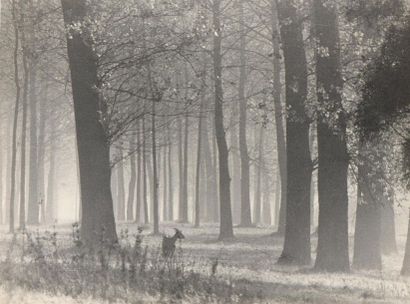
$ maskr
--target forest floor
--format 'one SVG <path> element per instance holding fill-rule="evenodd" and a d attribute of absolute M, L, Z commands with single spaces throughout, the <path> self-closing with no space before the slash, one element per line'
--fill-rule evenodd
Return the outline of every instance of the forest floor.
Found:
<path fill-rule="evenodd" d="M 362 303 L 410 303 L 410 279 L 401 277 L 399 273 L 403 255 L 404 236 L 398 236 L 399 248 L 399 253 L 383 257 L 383 272 L 366 272 L 353 270 L 348 274 L 333 274 L 312 272 L 310 268 L 300 268 L 279 266 L 275 263 L 281 252 L 283 239 L 279 237 L 271 237 L 272 230 L 263 228 L 235 228 L 236 239 L 230 242 L 217 242 L 218 230 L 216 226 L 207 226 L 196 229 L 188 225 L 176 224 L 162 225 L 163 232 L 172 234 L 175 226 L 182 230 L 186 238 L 178 244 L 179 255 L 184 262 L 186 268 L 206 276 L 210 276 L 216 259 L 219 263 L 214 271 L 216 276 L 222 280 L 236 282 L 244 293 L 251 291 L 258 296 L 254 303 Z M 70 303 L 86 304 L 103 303 L 102 300 L 81 297 L 71 298 L 66 296 L 48 295 L 34 289 L 28 290 L 17 286 L 3 285 L 0 281 L 0 304 L 37 303 Z M 153 248 L 159 249 L 161 242 L 161 237 L 151 236 L 148 231 L 144 232 L 143 244 Z M 62 225 L 54 228 L 62 242 L 69 242 L 70 225 Z M 1 232 L 0 251 L 0 256 L 3 261 L 11 239 L 10 235 Z M 137 303 L 156 303 L 156 296 L 141 294 Z M 119 224 L 118 231 L 127 229 L 129 234 L 136 232 L 137 225 Z M 191 298 L 178 301 L 178 303 L 206 303 Z M 312 248 L 316 248 L 316 239 L 312 238 Z M 6 226 L 0 231 L 6 232 Z M 315 255 L 314 249 L 312 255 L 313 259 Z"/>

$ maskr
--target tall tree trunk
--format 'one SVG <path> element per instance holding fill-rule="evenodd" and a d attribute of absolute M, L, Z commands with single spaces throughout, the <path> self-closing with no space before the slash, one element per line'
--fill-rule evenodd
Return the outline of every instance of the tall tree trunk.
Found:
<path fill-rule="evenodd" d="M 223 98 L 222 75 L 222 57 L 221 50 L 222 38 L 221 15 L 221 0 L 214 0 L 212 5 L 214 34 L 213 37 L 213 53 L 214 75 L 215 97 L 215 106 L 214 110 L 215 118 L 215 130 L 218 149 L 219 178 L 220 208 L 220 228 L 219 239 L 222 240 L 229 239 L 234 237 L 232 223 L 231 199 L 230 194 L 230 184 L 231 180 L 228 167 L 229 161 L 228 157 L 229 153 L 227 145 L 223 119 Z"/>
<path fill-rule="evenodd" d="M 307 65 L 302 32 L 303 25 L 296 7 L 292 1 L 279 1 L 279 7 L 285 66 L 286 98 L 286 108 L 288 109 L 286 125 L 287 179 L 287 193 L 285 239 L 283 252 L 279 259 L 279 263 L 310 264 L 311 260 L 310 235 L 310 189 L 312 166 L 309 144 L 309 119 L 305 110 L 307 94 Z"/>
<path fill-rule="evenodd" d="M 280 176 L 279 171 L 276 175 L 275 190 L 275 225 L 278 229 L 280 221 L 280 209 L 281 205 L 280 186 L 281 188 L 280 181 Z"/>
<path fill-rule="evenodd" d="M 117 185 L 117 221 L 124 221 L 125 219 L 125 189 L 124 185 L 125 181 L 124 174 L 123 150 L 123 145 L 121 143 L 118 149 L 118 155 L 119 161 L 116 166 L 117 180 L 116 179 Z"/>
<path fill-rule="evenodd" d="M 24 25 L 26 21 L 25 12 L 22 12 L 22 17 L 23 28 L 21 34 L 21 40 L 23 51 L 23 61 L 24 81 L 23 88 L 22 111 L 22 118 L 21 141 L 21 147 L 20 154 L 21 152 L 20 169 L 20 197 L 19 220 L 19 229 L 23 231 L 25 229 L 26 221 L 26 155 L 27 121 L 29 79 L 30 74 L 27 55 L 29 51 L 26 39 L 26 28 Z M 22 10 L 26 9 L 26 7 L 22 5 Z"/>
<path fill-rule="evenodd" d="M 146 132 L 145 121 L 145 117 L 143 117 L 142 122 L 142 137 L 143 135 L 142 142 L 142 156 L 143 176 L 143 199 L 144 219 L 144 224 L 148 224 L 149 222 L 148 198 L 148 194 L 147 175 L 147 168 L 148 164 L 146 152 Z"/>
<path fill-rule="evenodd" d="M 36 84 L 36 74 L 35 67 L 32 63 L 30 70 L 30 138 L 29 175 L 28 216 L 26 221 L 30 225 L 35 225 L 39 224 L 39 215 L 38 192 L 38 148 L 37 133 L 38 129 L 37 124 L 37 107 Z"/>
<path fill-rule="evenodd" d="M 168 187 L 169 191 L 168 192 L 169 196 L 168 203 L 168 219 L 173 222 L 174 216 L 173 208 L 174 206 L 174 201 L 173 197 L 174 193 L 173 182 L 173 167 L 172 154 L 172 150 L 171 135 L 169 129 L 168 130 Z"/>
<path fill-rule="evenodd" d="M 168 145 L 164 144 L 163 151 L 163 172 L 162 170 L 163 176 L 163 207 L 162 211 L 163 221 L 167 221 L 168 219 L 168 193 L 168 185 L 167 174 L 168 169 L 167 164 L 167 157 L 168 151 L 167 146 Z"/>
<path fill-rule="evenodd" d="M 47 188 L 46 211 L 46 223 L 52 224 L 55 222 L 57 213 L 56 188 L 55 190 L 56 168 L 56 149 L 55 145 L 56 145 L 55 119 L 53 116 L 50 120 L 49 147 L 49 170 L 47 182 Z"/>
<path fill-rule="evenodd" d="M 346 124 L 343 112 L 341 92 L 343 83 L 341 75 L 338 21 L 335 5 L 323 0 L 314 0 L 314 29 L 318 44 L 317 48 L 328 50 L 328 54 L 324 55 L 316 53 L 316 62 L 317 92 L 319 104 L 326 110 L 318 115 L 318 155 L 319 159 L 318 176 L 319 220 L 317 255 L 315 269 L 329 271 L 349 271 L 348 216 L 347 176 L 349 160 L 346 143 Z M 335 115 L 336 125 L 325 118 L 328 114 Z"/>
<path fill-rule="evenodd" d="M 130 158 L 130 177 L 128 190 L 127 209 L 127 221 L 133 221 L 134 219 L 134 203 L 135 199 L 136 177 L 136 167 L 135 146 L 135 138 L 132 134 L 129 145 L 131 153 Z"/>
<path fill-rule="evenodd" d="M 271 193 L 269 183 L 269 178 L 265 171 L 265 165 L 263 169 L 264 176 L 264 180 L 263 184 L 264 189 L 263 194 L 263 205 L 262 212 L 263 216 L 262 219 L 264 224 L 270 226 L 272 222 L 271 200 L 270 202 Z"/>
<path fill-rule="evenodd" d="M 182 197 L 179 219 L 182 223 L 187 223 L 188 221 L 188 152 L 189 126 L 189 122 L 188 113 L 186 109 L 186 112 L 184 120 L 184 133 L 183 156 L 183 168 L 182 193 Z"/>
<path fill-rule="evenodd" d="M 153 185 L 152 190 L 153 199 L 152 197 L 153 207 L 153 234 L 158 236 L 159 232 L 159 213 L 158 192 L 159 184 L 158 180 L 157 167 L 157 158 L 156 135 L 156 105 L 157 99 L 153 97 L 152 102 L 152 140 L 152 170 L 153 168 L 152 181 Z"/>
<path fill-rule="evenodd" d="M 142 165 L 143 167 L 142 161 L 141 140 L 141 133 L 140 124 L 138 121 L 137 140 L 137 173 L 136 200 L 136 205 L 135 220 L 138 224 L 139 223 L 141 222 L 142 208 L 142 203 L 141 205 L 142 199 L 142 170 L 143 172 Z"/>
<path fill-rule="evenodd" d="M 261 187 L 261 183 L 263 160 L 262 161 L 263 153 L 263 143 L 264 131 L 264 127 L 265 126 L 261 125 L 259 130 L 259 134 L 257 137 L 257 128 L 255 128 L 255 141 L 259 139 L 257 144 L 258 154 L 257 162 L 255 166 L 255 178 L 254 201 L 254 224 L 260 224 L 261 220 L 261 198 L 262 194 Z"/>
<path fill-rule="evenodd" d="M 40 208 L 40 223 L 45 223 L 45 135 L 46 121 L 49 119 L 47 114 L 48 90 L 48 84 L 47 80 L 43 80 L 44 84 L 44 93 L 40 101 L 39 125 L 38 148 L 38 173 L 37 177 L 38 193 L 38 204 Z M 77 169 L 78 171 L 78 164 Z"/>
<path fill-rule="evenodd" d="M 202 78 L 201 91 L 199 113 L 198 125 L 197 146 L 196 171 L 195 184 L 195 209 L 194 226 L 199 228 L 200 222 L 201 209 L 200 202 L 200 184 L 201 186 L 200 179 L 201 171 L 202 155 L 201 153 L 203 149 L 202 147 L 203 141 L 202 135 L 203 133 L 202 128 L 203 130 L 203 118 L 205 106 L 205 99 L 206 77 L 206 63 L 204 59 L 204 66 Z"/>
<path fill-rule="evenodd" d="M 240 224 L 243 227 L 247 227 L 252 226 L 250 198 L 250 188 L 249 157 L 247 143 L 247 99 L 245 95 L 246 85 L 246 69 L 247 61 L 245 55 L 246 41 L 244 25 L 244 15 L 243 0 L 239 0 L 240 36 L 240 65 L 239 88 L 238 94 L 239 98 L 239 144 L 241 165 L 240 178 L 241 219 Z"/>
<path fill-rule="evenodd" d="M 366 144 L 362 143 L 359 149 L 358 182 L 357 197 L 358 197 L 356 213 L 353 266 L 359 269 L 372 269 L 381 270 L 382 265 L 381 256 L 381 246 L 380 242 L 381 230 L 381 203 L 380 199 L 383 195 L 383 187 L 380 180 L 381 176 L 373 171 L 372 166 L 374 153 L 370 150 L 373 148 Z"/>
<path fill-rule="evenodd" d="M 80 172 L 82 212 L 81 225 L 81 236 L 85 243 L 91 245 L 96 244 L 103 231 L 105 239 L 113 242 L 117 240 L 112 197 L 110 186 L 110 151 L 109 142 L 103 126 L 100 120 L 100 113 L 105 113 L 105 109 L 101 109 L 101 99 L 94 87 L 98 84 L 96 56 L 93 50 L 92 43 L 89 37 L 87 27 L 83 26 L 81 32 L 71 29 L 67 40 L 68 56 L 71 75 L 77 138 Z M 65 25 L 69 28 L 74 24 L 82 24 L 87 18 L 88 7 L 83 0 L 61 0 L 62 4 Z"/>
<path fill-rule="evenodd" d="M 182 220 L 183 208 L 184 185 L 184 180 L 183 161 L 184 157 L 183 152 L 182 128 L 182 119 L 179 117 L 177 121 L 178 127 L 177 125 L 178 131 L 178 170 L 179 184 L 178 205 L 178 220 Z"/>
<path fill-rule="evenodd" d="M 280 190 L 278 187 L 276 191 L 277 192 L 276 197 L 280 198 L 279 220 L 277 226 L 277 233 L 282 236 L 285 232 L 286 216 L 287 188 L 287 170 L 286 165 L 287 161 L 286 157 L 286 146 L 284 124 L 284 117 L 281 94 L 282 89 L 281 78 L 281 69 L 280 38 L 280 32 L 278 26 L 278 15 L 277 0 L 272 0 L 272 36 L 273 58 L 273 97 L 274 101 L 275 123 L 276 133 L 277 155 L 279 167 L 279 175 L 280 179 L 277 184 L 280 185 Z"/>
<path fill-rule="evenodd" d="M 14 75 L 14 81 L 16 89 L 16 93 L 14 113 L 13 127 L 12 136 L 12 146 L 11 153 L 12 157 L 11 162 L 11 180 L 9 210 L 9 232 L 14 234 L 15 208 L 15 203 L 16 181 L 16 169 L 17 147 L 17 135 L 18 115 L 19 111 L 21 90 L 19 76 L 18 58 L 19 48 L 19 28 L 17 19 L 17 15 L 16 0 L 12 0 L 12 15 L 14 31 L 14 49 L 13 53 Z"/>

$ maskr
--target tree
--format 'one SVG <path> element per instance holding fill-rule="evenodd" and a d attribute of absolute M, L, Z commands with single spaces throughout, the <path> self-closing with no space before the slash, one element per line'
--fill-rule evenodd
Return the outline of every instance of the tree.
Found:
<path fill-rule="evenodd" d="M 346 135 L 346 123 L 342 103 L 342 91 L 343 83 L 341 74 L 340 55 L 340 45 L 336 5 L 322 0 L 315 0 L 313 4 L 315 37 L 317 41 L 316 54 L 317 97 L 320 108 L 317 125 L 318 155 L 318 187 L 319 209 L 319 221 L 317 254 L 315 268 L 319 270 L 330 271 L 349 271 L 348 216 L 347 173 L 348 173 L 349 157 L 347 152 Z"/>
<path fill-rule="evenodd" d="M 307 65 L 302 33 L 302 24 L 295 4 L 291 1 L 279 1 L 280 30 L 283 43 L 283 49 L 285 68 L 286 106 L 288 110 L 286 124 L 287 184 L 286 223 L 284 248 L 278 263 L 309 264 L 311 260 L 310 237 L 310 189 L 312 165 L 309 147 L 309 126 L 310 122 L 305 109 L 307 94 Z"/>
<path fill-rule="evenodd" d="M 77 139 L 80 175 L 82 216 L 81 221 L 81 237 L 87 245 L 95 245 L 101 236 L 113 242 L 117 240 L 112 197 L 110 186 L 110 149 L 106 134 L 100 118 L 100 112 L 105 110 L 101 107 L 102 101 L 97 91 L 98 85 L 96 56 L 92 48 L 93 43 L 87 23 L 88 8 L 85 2 L 81 0 L 62 0 L 64 22 L 67 29 L 67 49 L 71 76 Z M 81 31 L 77 28 L 79 24 Z"/>
<path fill-rule="evenodd" d="M 229 239 L 234 237 L 232 223 L 232 215 L 230 191 L 230 179 L 228 164 L 229 164 L 228 157 L 229 153 L 227 145 L 223 120 L 223 98 L 222 75 L 222 55 L 221 51 L 222 39 L 221 12 L 221 0 L 214 0 L 212 4 L 212 16 L 214 32 L 213 37 L 213 65 L 215 97 L 214 118 L 216 140 L 218 149 L 219 179 L 220 207 L 220 226 L 219 239 L 224 240 Z"/>

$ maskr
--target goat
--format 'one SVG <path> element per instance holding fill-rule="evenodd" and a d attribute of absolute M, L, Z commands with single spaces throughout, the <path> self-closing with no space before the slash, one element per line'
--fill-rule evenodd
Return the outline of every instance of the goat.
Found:
<path fill-rule="evenodd" d="M 175 233 L 172 237 L 168 237 L 164 235 L 162 241 L 162 254 L 164 258 L 169 258 L 173 256 L 176 248 L 176 246 L 175 244 L 178 239 L 184 239 L 185 237 L 180 230 L 179 230 L 175 228 L 174 227 Z"/>

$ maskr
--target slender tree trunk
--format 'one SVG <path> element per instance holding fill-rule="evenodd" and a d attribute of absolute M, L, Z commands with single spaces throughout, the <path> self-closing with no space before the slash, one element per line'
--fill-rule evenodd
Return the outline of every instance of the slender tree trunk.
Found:
<path fill-rule="evenodd" d="M 21 40 L 23 51 L 23 61 L 24 81 L 23 88 L 22 111 L 22 118 L 21 141 L 21 147 L 20 154 L 21 152 L 20 169 L 20 197 L 19 220 L 19 229 L 23 231 L 25 229 L 26 221 L 26 155 L 27 121 L 28 99 L 29 81 L 29 77 L 30 73 L 28 63 L 28 58 L 27 58 L 29 50 L 27 45 L 26 36 L 26 29 L 24 25 L 26 21 L 24 16 L 25 12 L 22 12 L 22 17 L 23 29 L 21 33 Z M 24 5 L 22 8 L 23 9 L 27 8 Z"/>
<path fill-rule="evenodd" d="M 188 221 L 188 152 L 189 126 L 189 122 L 188 113 L 185 114 L 184 123 L 184 133 L 183 156 L 183 167 L 182 172 L 183 176 L 182 185 L 182 197 L 179 219 L 182 223 L 187 223 Z"/>
<path fill-rule="evenodd" d="M 168 202 L 168 219 L 173 222 L 174 216 L 173 208 L 174 206 L 174 201 L 173 197 L 174 193 L 173 182 L 173 167 L 172 154 L 172 150 L 171 135 L 169 130 L 168 133 L 168 185 L 169 192 L 168 190 L 169 197 Z"/>
<path fill-rule="evenodd" d="M 282 36 L 285 67 L 286 97 L 286 106 L 289 111 L 287 117 L 286 125 L 287 179 L 287 191 L 286 216 L 285 239 L 283 252 L 279 259 L 279 263 L 306 264 L 310 264 L 311 260 L 310 235 L 310 189 L 312 166 L 309 144 L 309 119 L 305 110 L 307 94 L 307 65 L 302 32 L 302 23 L 296 7 L 289 1 L 280 1 L 281 38 Z"/>
<path fill-rule="evenodd" d="M 147 175 L 147 164 L 148 166 L 146 151 L 146 134 L 145 121 L 145 117 L 143 117 L 142 122 L 142 134 L 143 138 L 142 141 L 142 155 L 143 175 L 143 194 L 144 224 L 148 224 L 149 222 L 148 198 L 148 194 Z"/>
<path fill-rule="evenodd" d="M 12 139 L 12 146 L 11 153 L 12 157 L 11 162 L 11 180 L 9 210 L 9 232 L 14 234 L 15 209 L 16 175 L 16 169 L 17 147 L 17 135 L 18 115 L 19 111 L 21 90 L 19 76 L 18 60 L 19 46 L 19 31 L 18 26 L 17 15 L 16 0 L 12 0 L 12 15 L 14 31 L 14 39 L 15 37 L 14 46 L 13 58 L 14 70 L 14 79 L 16 90 L 16 97 L 15 102 L 14 115 Z"/>
<path fill-rule="evenodd" d="M 279 174 L 280 180 L 278 183 L 281 189 L 277 188 L 277 196 L 280 200 L 280 210 L 278 214 L 279 218 L 277 229 L 277 233 L 282 236 L 285 232 L 286 216 L 287 190 L 287 170 L 286 165 L 287 161 L 286 157 L 286 146 L 284 124 L 284 117 L 281 94 L 282 89 L 281 78 L 281 67 L 280 40 L 280 32 L 278 26 L 278 15 L 277 0 L 272 0 L 272 35 L 273 57 L 273 69 L 274 73 L 273 78 L 273 95 L 274 103 L 275 121 L 276 133 L 277 153 L 279 168 Z"/>
<path fill-rule="evenodd" d="M 117 220 L 120 221 L 124 221 L 125 219 L 125 189 L 124 185 L 125 185 L 124 171 L 123 152 L 123 147 L 121 143 L 118 149 L 118 150 L 119 163 L 118 161 L 117 166 L 117 171 L 116 169 L 117 177 Z"/>
<path fill-rule="evenodd" d="M 213 52 L 214 74 L 215 98 L 215 107 L 214 111 L 215 117 L 215 130 L 218 149 L 219 163 L 219 182 L 220 204 L 220 230 L 219 239 L 222 240 L 229 239 L 234 237 L 232 223 L 232 216 L 230 190 L 230 184 L 231 180 L 228 167 L 229 161 L 228 157 L 229 153 L 227 145 L 225 131 L 223 121 L 223 98 L 222 75 L 222 57 L 221 50 L 222 38 L 221 15 L 221 0 L 214 0 L 212 5 L 214 34 L 213 37 Z"/>
<path fill-rule="evenodd" d="M 201 212 L 200 208 L 200 185 L 201 185 L 200 181 L 201 169 L 202 155 L 201 153 L 203 149 L 202 146 L 203 140 L 202 136 L 203 132 L 203 118 L 205 106 L 205 99 L 206 77 L 206 63 L 204 63 L 204 68 L 202 78 L 201 93 L 198 124 L 197 148 L 196 168 L 195 187 L 195 212 L 194 223 L 195 227 L 199 227 L 200 223 L 200 216 Z"/>
<path fill-rule="evenodd" d="M 241 219 L 240 224 L 243 227 L 248 227 L 252 225 L 251 215 L 250 194 L 250 180 L 249 157 L 247 143 L 247 99 L 245 95 L 246 85 L 246 68 L 247 62 L 245 54 L 246 42 L 244 23 L 245 22 L 244 17 L 243 0 L 239 0 L 240 36 L 240 65 L 239 88 L 238 94 L 239 98 L 239 110 L 240 114 L 239 121 L 239 144 L 241 165 L 240 178 Z"/>
<path fill-rule="evenodd" d="M 156 102 L 157 102 L 156 98 L 153 98 L 152 103 L 152 162 L 153 174 L 152 176 L 153 190 L 152 194 L 153 196 L 152 200 L 153 204 L 153 234 L 155 235 L 159 234 L 159 213 L 158 192 L 159 184 L 158 180 L 157 167 L 157 158 L 156 135 Z"/>
<path fill-rule="evenodd" d="M 55 186 L 56 168 L 56 149 L 55 145 L 56 141 L 55 123 L 55 119 L 53 116 L 50 120 L 49 147 L 49 170 L 47 184 L 48 182 L 47 189 L 46 212 L 46 223 L 52 224 L 55 222 L 57 213 L 57 206 Z"/>
<path fill-rule="evenodd" d="M 317 129 L 318 133 L 318 155 L 319 159 L 318 176 L 319 220 L 317 255 L 315 269 L 329 271 L 349 271 L 348 217 L 347 175 L 349 160 L 346 143 L 346 124 L 343 112 L 341 95 L 343 82 L 341 75 L 339 34 L 338 27 L 338 20 L 335 5 L 323 0 L 314 0 L 314 28 L 319 48 L 328 50 L 329 55 L 316 54 L 316 69 L 318 100 L 325 112 L 319 113 Z M 325 118 L 328 114 L 335 115 L 336 126 Z"/>
<path fill-rule="evenodd" d="M 38 173 L 37 177 L 38 193 L 38 199 L 37 203 L 40 208 L 40 222 L 43 223 L 45 222 L 45 132 L 46 122 L 48 119 L 47 111 L 48 93 L 48 82 L 44 79 L 44 92 L 43 96 L 40 100 L 39 106 L 40 108 L 39 124 L 38 149 Z M 77 170 L 79 170 L 78 165 L 77 166 Z"/>
<path fill-rule="evenodd" d="M 183 208 L 184 184 L 183 157 L 184 159 L 183 151 L 182 130 L 182 122 L 180 116 L 177 121 L 178 127 L 178 167 L 179 185 L 178 206 L 178 220 L 181 220 L 183 212 Z"/>
<path fill-rule="evenodd" d="M 271 198 L 271 192 L 269 188 L 269 178 L 265 171 L 265 166 L 263 169 L 264 180 L 263 184 L 264 189 L 263 194 L 263 212 L 262 210 L 263 217 L 262 219 L 264 224 L 270 226 L 272 223 L 272 214 L 270 196 Z"/>
<path fill-rule="evenodd" d="M 133 136 L 132 135 L 129 145 L 131 153 L 130 158 L 130 178 L 128 190 L 127 209 L 127 221 L 133 221 L 134 219 L 134 203 L 135 199 L 136 177 L 136 166 L 135 145 L 135 137 Z"/>
<path fill-rule="evenodd" d="M 36 84 L 36 77 L 35 66 L 31 66 L 30 71 L 30 139 L 30 158 L 29 185 L 28 212 L 27 223 L 31 225 L 35 225 L 39 224 L 39 215 L 38 192 L 38 154 L 37 131 L 37 107 Z"/>
<path fill-rule="evenodd" d="M 84 26 L 81 33 L 72 29 L 67 40 L 68 56 L 71 75 L 77 138 L 80 172 L 82 212 L 81 225 L 81 237 L 86 244 L 93 245 L 99 241 L 99 237 L 103 233 L 106 240 L 116 241 L 117 237 L 114 217 L 112 196 L 110 186 L 110 151 L 109 142 L 103 126 L 100 121 L 100 113 L 104 114 L 106 110 L 101 108 L 102 103 L 95 87 L 98 83 L 96 58 L 92 46 L 92 42 L 87 35 L 88 29 Z M 87 16 L 88 8 L 83 0 L 61 0 L 65 24 L 69 28 L 73 23 L 82 25 Z"/>
<path fill-rule="evenodd" d="M 137 140 L 137 174 L 136 203 L 136 207 L 135 222 L 140 223 L 141 219 L 142 211 L 141 213 L 142 208 L 142 204 L 141 203 L 143 199 L 142 198 L 142 171 L 143 171 L 141 144 L 141 135 L 140 124 L 138 121 Z"/>
<path fill-rule="evenodd" d="M 275 185 L 275 224 L 278 228 L 280 221 L 280 209 L 281 205 L 280 186 L 281 188 L 280 181 L 280 175 L 281 174 L 277 173 Z"/>
<path fill-rule="evenodd" d="M 162 211 L 163 217 L 163 221 L 167 221 L 168 219 L 168 185 L 167 174 L 168 169 L 167 164 L 167 154 L 168 150 L 166 145 L 164 145 L 163 150 L 163 172 L 162 170 L 163 176 L 163 207 Z"/>
<path fill-rule="evenodd" d="M 258 146 L 258 161 L 256 165 L 255 166 L 255 178 L 254 201 L 254 220 L 255 224 L 260 224 L 261 220 L 261 197 L 262 193 L 261 188 L 261 183 L 263 160 L 263 143 L 264 131 L 264 127 L 262 124 L 260 128 L 259 134 L 257 137 L 255 133 L 255 139 L 259 137 Z M 257 130 L 255 127 L 255 131 Z"/>

